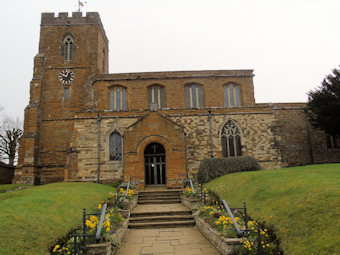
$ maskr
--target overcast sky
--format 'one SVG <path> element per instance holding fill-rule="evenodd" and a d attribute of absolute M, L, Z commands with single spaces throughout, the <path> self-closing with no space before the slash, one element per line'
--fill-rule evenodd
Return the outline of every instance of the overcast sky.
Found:
<path fill-rule="evenodd" d="M 109 40 L 109 73 L 189 70 L 242 69 L 254 69 L 255 98 L 257 103 L 268 102 L 306 102 L 306 92 L 319 86 L 324 77 L 340 65 L 340 0 L 126 0 L 88 0 L 82 12 L 94 11 L 99 12 Z M 4 106 L 6 114 L 23 118 L 24 111 L 29 99 L 29 85 L 33 72 L 33 59 L 38 51 L 41 12 L 68 12 L 77 11 L 77 0 L 0 0 L 1 4 L 0 22 L 1 26 L 0 55 L 0 106 Z"/>

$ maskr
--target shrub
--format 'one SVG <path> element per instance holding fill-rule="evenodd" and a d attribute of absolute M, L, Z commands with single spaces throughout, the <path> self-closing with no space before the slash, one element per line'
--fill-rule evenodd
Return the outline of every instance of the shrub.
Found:
<path fill-rule="evenodd" d="M 207 158 L 201 161 L 198 172 L 198 181 L 205 183 L 211 180 L 226 174 L 245 171 L 250 171 L 259 170 L 260 166 L 256 160 L 256 159 L 250 156 L 239 156 L 241 157 L 219 158 Z"/>

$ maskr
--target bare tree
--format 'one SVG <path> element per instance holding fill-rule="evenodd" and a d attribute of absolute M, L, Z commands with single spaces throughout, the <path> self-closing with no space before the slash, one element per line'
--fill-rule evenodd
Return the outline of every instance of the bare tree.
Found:
<path fill-rule="evenodd" d="M 19 144 L 19 139 L 21 138 L 22 134 L 22 122 L 18 117 L 15 119 L 11 118 L 7 116 L 2 116 L 0 126 L 0 160 L 3 160 L 8 161 L 9 166 L 10 165 L 14 165 L 16 163 L 17 159 L 18 150 Z M 0 111 L 3 109 L 0 105 Z"/>

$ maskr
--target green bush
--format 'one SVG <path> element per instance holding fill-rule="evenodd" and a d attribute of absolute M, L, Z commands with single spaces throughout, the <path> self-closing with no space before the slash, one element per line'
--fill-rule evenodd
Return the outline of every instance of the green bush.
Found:
<path fill-rule="evenodd" d="M 256 159 L 250 156 L 239 156 L 241 157 L 219 158 L 207 158 L 201 161 L 198 172 L 198 181 L 205 183 L 211 180 L 226 174 L 245 171 L 250 171 L 259 170 L 260 166 Z"/>

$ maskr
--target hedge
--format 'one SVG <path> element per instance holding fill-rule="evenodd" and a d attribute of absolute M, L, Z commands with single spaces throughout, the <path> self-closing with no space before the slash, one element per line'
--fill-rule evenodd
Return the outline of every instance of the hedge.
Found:
<path fill-rule="evenodd" d="M 260 166 L 256 159 L 250 156 L 238 156 L 240 157 L 218 158 L 206 158 L 202 160 L 199 167 L 197 176 L 200 183 L 205 183 L 211 180 L 226 174 L 245 171 L 250 171 L 259 170 Z"/>

